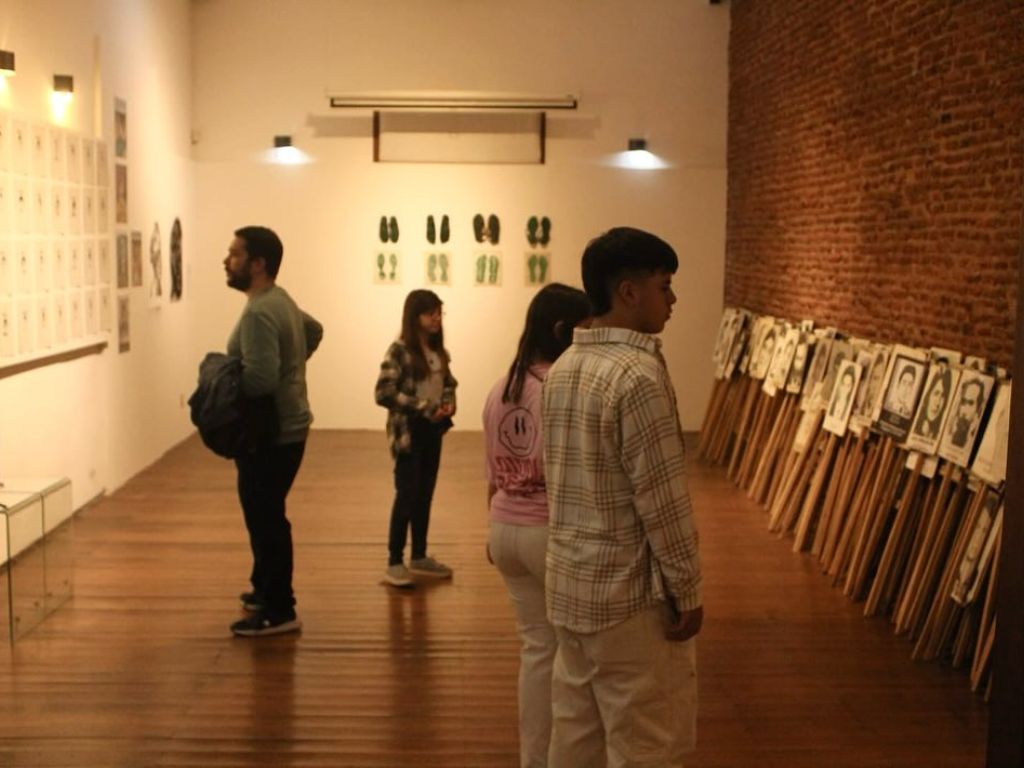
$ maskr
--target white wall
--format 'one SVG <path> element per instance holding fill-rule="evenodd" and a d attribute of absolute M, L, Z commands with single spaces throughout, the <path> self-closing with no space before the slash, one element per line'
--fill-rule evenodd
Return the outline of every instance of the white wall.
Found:
<path fill-rule="evenodd" d="M 402 299 L 422 282 L 426 214 L 450 214 L 455 284 L 438 292 L 446 303 L 446 334 L 460 388 L 461 427 L 477 429 L 485 391 L 510 362 L 531 291 L 515 270 L 527 246 L 523 228 L 529 215 L 548 215 L 553 222 L 554 279 L 579 285 L 578 259 L 587 240 L 614 225 L 633 225 L 651 230 L 675 245 L 682 262 L 676 281 L 679 304 L 665 336 L 666 354 L 680 398 L 684 428 L 698 429 L 712 382 L 711 347 L 721 309 L 724 251 L 728 9 L 699 0 L 199 0 L 193 3 L 194 99 L 198 207 L 191 252 L 197 256 L 192 290 L 202 317 L 202 337 L 211 348 L 222 347 L 244 298 L 226 289 L 220 262 L 235 227 L 260 223 L 278 229 L 286 248 L 280 283 L 326 326 L 325 344 L 309 368 L 312 403 L 318 427 L 381 429 L 385 414 L 373 404 L 372 389 L 382 352 L 398 330 Z M 545 166 L 407 164 L 373 164 L 369 113 L 331 113 L 327 93 L 414 89 L 576 93 L 582 101 L 577 113 L 551 113 Z M 508 271 L 502 288 L 472 288 L 473 214 L 497 212 L 504 226 L 501 245 Z M 398 217 L 406 279 L 397 287 L 375 287 L 370 277 L 380 215 Z M 639 172 L 606 167 L 601 161 L 624 148 L 630 136 L 646 136 L 652 149 L 675 166 L 670 170 Z M 257 159 L 279 133 L 288 133 L 316 162 L 302 167 L 267 166 Z"/>
<path fill-rule="evenodd" d="M 190 152 L 191 96 L 190 3 L 186 0 L 73 0 L 4 0 L 0 7 L 0 47 L 16 53 L 17 74 L 0 95 L 0 107 L 33 121 L 53 121 L 48 102 L 53 73 L 74 75 L 76 97 L 63 125 L 72 130 L 107 141 L 113 158 L 113 99 L 124 98 L 128 106 L 129 229 L 141 230 L 146 250 L 154 222 L 160 223 L 166 273 L 170 227 L 175 216 L 184 221 L 186 266 L 195 253 L 190 225 L 194 222 Z M 0 477 L 68 475 L 72 480 L 76 508 L 103 490 L 116 488 L 192 431 L 185 410 L 179 405 L 179 394 L 194 386 L 197 349 L 195 299 L 190 294 L 191 273 L 186 272 L 183 301 L 149 310 L 143 289 L 131 290 L 132 351 L 118 354 L 116 332 L 104 353 L 0 379 Z"/>

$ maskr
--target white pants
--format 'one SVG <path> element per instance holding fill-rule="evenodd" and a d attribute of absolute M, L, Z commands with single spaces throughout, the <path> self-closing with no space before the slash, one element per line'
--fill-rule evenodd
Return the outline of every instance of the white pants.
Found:
<path fill-rule="evenodd" d="M 608 629 L 587 635 L 556 627 L 559 645 L 553 672 L 553 725 L 549 758 L 550 768 L 677 768 L 683 765 L 683 755 L 695 747 L 697 702 L 696 639 L 680 642 L 666 640 L 663 633 L 669 609 L 662 603 Z"/>
<path fill-rule="evenodd" d="M 518 693 L 520 749 L 520 764 L 522 768 L 543 768 L 548 765 L 548 753 L 551 729 L 551 677 L 556 648 L 555 633 L 546 616 L 544 587 L 547 526 L 512 525 L 491 521 L 489 533 L 489 547 L 492 559 L 504 578 L 516 615 L 518 633 L 521 643 Z"/>

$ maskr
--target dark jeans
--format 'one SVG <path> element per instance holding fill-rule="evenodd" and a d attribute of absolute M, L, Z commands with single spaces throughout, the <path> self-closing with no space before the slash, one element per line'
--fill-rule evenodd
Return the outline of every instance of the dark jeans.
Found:
<path fill-rule="evenodd" d="M 388 546 L 389 552 L 389 565 L 402 563 L 408 530 L 412 532 L 412 559 L 425 558 L 431 505 L 440 461 L 442 438 L 446 427 L 420 418 L 410 420 L 411 452 L 399 454 L 395 462 L 394 475 L 396 493 L 391 515 Z"/>
<path fill-rule="evenodd" d="M 236 459 L 238 474 L 237 487 L 253 555 L 251 582 L 254 590 L 263 600 L 268 613 L 276 616 L 293 617 L 295 601 L 292 589 L 293 557 L 291 527 L 286 517 L 285 501 L 302 461 L 305 445 L 303 441 L 264 447 Z"/>

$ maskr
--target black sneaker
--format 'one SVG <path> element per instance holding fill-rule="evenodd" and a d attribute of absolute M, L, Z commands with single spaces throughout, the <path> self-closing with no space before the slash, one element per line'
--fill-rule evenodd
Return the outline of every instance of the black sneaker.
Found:
<path fill-rule="evenodd" d="M 265 602 L 262 596 L 255 592 L 244 592 L 238 595 L 244 609 L 248 611 L 259 611 L 263 609 L 265 605 Z"/>
<path fill-rule="evenodd" d="M 300 620 L 293 614 L 289 617 L 274 617 L 263 611 L 258 611 L 245 618 L 233 623 L 230 628 L 235 635 L 242 636 L 260 636 L 286 633 L 300 630 L 302 625 Z"/>

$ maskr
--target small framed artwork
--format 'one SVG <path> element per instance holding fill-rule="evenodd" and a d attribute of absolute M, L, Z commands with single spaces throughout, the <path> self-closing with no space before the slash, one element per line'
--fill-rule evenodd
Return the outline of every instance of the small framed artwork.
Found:
<path fill-rule="evenodd" d="M 119 98 L 115 98 L 114 105 L 114 137 L 115 157 L 121 159 L 126 159 L 128 150 L 127 123 L 127 112 L 126 101 Z"/>
<path fill-rule="evenodd" d="M 52 318 L 52 322 L 54 329 L 54 336 L 57 344 L 62 345 L 67 344 L 69 337 L 68 314 L 68 300 L 66 292 L 59 292 L 54 298 Z"/>
<path fill-rule="evenodd" d="M 121 354 L 130 351 L 131 346 L 130 341 L 130 295 L 118 295 L 117 300 L 118 338 L 118 349 Z"/>
<path fill-rule="evenodd" d="M 162 238 L 158 222 L 154 222 L 149 245 L 149 258 L 150 270 L 149 291 L 150 307 L 159 306 L 163 295 L 163 269 Z"/>
<path fill-rule="evenodd" d="M 134 288 L 143 286 L 143 258 L 142 235 L 141 231 L 131 231 L 130 267 L 131 285 Z"/>
<path fill-rule="evenodd" d="M 98 290 L 99 320 L 101 332 L 107 333 L 112 330 L 112 291 L 109 285 L 105 286 L 101 286 Z"/>
<path fill-rule="evenodd" d="M 551 256 L 550 252 L 544 251 L 533 251 L 524 253 L 524 281 L 527 286 L 534 287 L 544 286 L 550 282 L 551 266 Z"/>
<path fill-rule="evenodd" d="M 9 358 L 14 356 L 16 347 L 15 342 L 15 320 L 12 302 L 8 299 L 0 299 L 0 357 Z"/>
<path fill-rule="evenodd" d="M 179 218 L 175 218 L 171 228 L 169 247 L 170 287 L 170 301 L 177 301 L 181 299 L 183 290 L 183 267 L 182 226 Z"/>
<path fill-rule="evenodd" d="M 126 224 L 128 221 L 128 215 L 127 166 L 120 164 L 115 164 L 115 222 L 119 224 Z"/>
<path fill-rule="evenodd" d="M 473 285 L 493 287 L 500 286 L 502 281 L 502 258 L 500 252 L 492 251 L 479 251 L 473 254 Z"/>
<path fill-rule="evenodd" d="M 428 285 L 437 285 L 446 286 L 451 284 L 452 276 L 452 264 L 453 258 L 451 253 L 447 251 L 431 251 L 424 254 L 425 274 L 425 280 Z"/>
<path fill-rule="evenodd" d="M 129 245 L 128 234 L 124 232 L 119 232 L 116 236 L 117 281 L 117 289 L 124 289 L 130 287 L 129 256 Z"/>
<path fill-rule="evenodd" d="M 373 257 L 373 275 L 375 284 L 397 284 L 401 282 L 401 261 L 399 252 L 389 249 L 375 251 Z"/>

